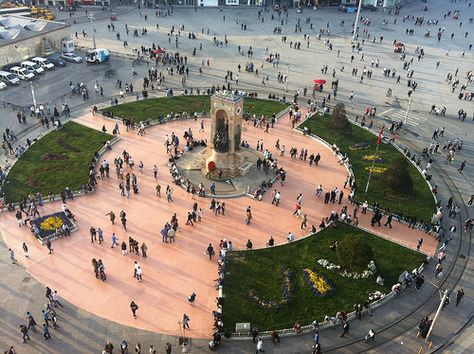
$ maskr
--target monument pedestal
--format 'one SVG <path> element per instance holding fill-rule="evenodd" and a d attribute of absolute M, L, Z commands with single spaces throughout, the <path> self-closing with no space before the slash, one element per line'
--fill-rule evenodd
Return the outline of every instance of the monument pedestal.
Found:
<path fill-rule="evenodd" d="M 234 154 L 216 152 L 215 150 L 208 151 L 206 153 L 207 157 L 203 161 L 202 172 L 208 176 L 212 178 L 219 178 L 219 171 L 222 171 L 221 178 L 232 178 L 236 177 L 240 175 L 240 170 L 245 161 L 245 157 L 240 154 L 232 153 Z M 210 171 L 208 167 L 210 162 L 214 163 L 215 167 L 214 171 Z"/>

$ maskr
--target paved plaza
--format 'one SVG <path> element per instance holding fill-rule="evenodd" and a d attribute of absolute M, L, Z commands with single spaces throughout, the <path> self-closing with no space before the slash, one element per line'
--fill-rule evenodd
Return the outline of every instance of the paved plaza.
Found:
<path fill-rule="evenodd" d="M 114 22 L 115 31 L 108 30 L 107 14 L 98 11 L 95 26 L 98 46 L 125 54 L 136 55 L 135 50 L 155 44 L 187 57 L 188 76 L 184 88 L 181 76 L 160 65 L 165 81 L 150 94 L 154 97 L 162 97 L 167 86 L 178 94 L 185 89 L 227 85 L 226 72 L 233 71 L 232 88 L 259 94 L 263 98 L 272 93 L 291 99 L 297 90 L 304 117 L 307 103 L 312 94 L 313 79 L 327 79 L 324 92 L 314 94 L 318 104 L 331 92 L 330 82 L 339 79 L 339 90 L 328 105 L 343 101 L 352 120 L 363 115 L 366 107 L 377 107 L 374 130 L 406 119 L 406 125 L 397 137 L 397 144 L 418 154 L 431 144 L 434 129 L 445 127 L 444 137 L 438 141 L 460 139 L 464 144 L 453 163 L 446 164 L 444 152 L 434 158 L 432 185 L 438 185 L 438 199 L 443 207 L 451 196 L 462 207 L 457 218 L 446 218 L 445 229 L 456 224 L 458 231 L 447 247 L 446 276 L 434 278 L 434 261 L 425 271 L 427 283 L 418 294 L 412 287 L 376 310 L 373 317 L 364 316 L 363 321 L 352 321 L 349 339 L 339 337 L 340 328 L 321 330 L 322 352 L 347 353 L 366 352 L 413 353 L 420 349 L 460 353 L 473 351 L 472 322 L 474 304 L 470 232 L 463 231 L 463 223 L 473 212 L 463 205 L 474 192 L 473 173 L 474 101 L 458 98 L 446 81 L 446 74 L 456 72 L 461 84 L 467 82 L 466 73 L 473 70 L 474 55 L 469 46 L 474 40 L 473 10 L 468 1 L 451 2 L 431 0 L 427 12 L 420 11 L 424 3 L 414 0 L 400 10 L 400 15 L 362 11 L 371 21 L 370 27 L 360 22 L 359 33 L 363 49 L 359 55 L 351 50 L 350 37 L 354 15 L 331 9 L 305 9 L 301 15 L 291 8 L 287 17 L 271 19 L 272 12 L 262 12 L 263 20 L 256 14 L 261 8 L 176 8 L 170 17 L 157 17 L 152 9 L 117 8 L 118 21 Z M 308 225 L 317 224 L 340 205 L 325 204 L 313 195 L 319 183 L 327 190 L 337 187 L 341 189 L 348 172 L 329 147 L 292 129 L 286 112 L 268 134 L 248 123 L 243 126 L 242 137 L 254 147 L 257 140 L 264 138 L 264 146 L 277 156 L 276 142 L 321 154 L 321 163 L 316 167 L 288 156 L 277 158 L 288 174 L 285 186 L 275 185 L 282 193 L 282 202 L 277 208 L 271 204 L 271 193 L 265 194 L 261 202 L 247 197 L 226 199 L 226 215 L 215 216 L 209 208 L 210 199 L 194 197 L 174 184 L 166 163 L 165 137 L 173 132 L 180 136 L 190 127 L 196 139 L 207 139 L 210 120 L 203 117 L 205 129 L 200 131 L 200 120 L 180 120 L 148 128 L 142 137 L 120 125 L 120 138 L 102 158 L 111 162 L 126 149 L 136 162 L 143 161 L 143 174 L 134 167 L 141 192 L 128 198 L 121 196 L 115 173 L 98 183 L 97 192 L 68 202 L 80 228 L 70 236 L 53 242 L 54 253 L 50 256 L 45 247 L 34 241 L 28 229 L 18 227 L 14 213 L 3 213 L 0 217 L 0 230 L 4 244 L 0 266 L 1 329 L 0 347 L 5 350 L 14 345 L 18 353 L 100 353 L 106 341 L 111 338 L 117 351 L 121 340 L 127 339 L 131 348 L 139 341 L 145 353 L 151 343 L 162 353 L 167 342 L 172 344 L 174 353 L 179 353 L 180 322 L 184 312 L 191 318 L 190 327 L 183 335 L 191 339 L 189 352 L 206 352 L 212 329 L 212 313 L 215 309 L 217 266 L 204 252 L 210 242 L 217 251 L 220 239 L 231 240 L 235 249 L 243 249 L 250 238 L 255 248 L 264 248 L 271 235 L 278 245 L 285 243 L 288 232 L 293 232 L 298 240 L 307 236 L 310 230 L 300 230 L 301 221 L 292 215 L 298 193 L 303 193 L 303 212 L 308 214 Z M 107 107 L 111 98 L 120 95 L 114 82 L 132 83 L 140 95 L 143 79 L 151 66 L 113 55 L 110 64 L 102 66 L 73 65 L 59 69 L 34 83 L 37 101 L 59 107 L 66 102 L 71 106 L 73 121 L 100 130 L 104 125 L 110 133 L 117 121 L 91 114 L 91 106 Z M 66 307 L 58 310 L 61 328 L 51 332 L 54 340 L 44 343 L 41 333 L 29 333 L 33 340 L 23 346 L 18 328 L 31 309 L 39 323 L 46 285 L 58 292 Z M 370 226 L 370 214 L 360 216 L 358 227 L 415 250 L 419 238 L 424 237 L 423 253 L 436 258 L 440 246 L 434 238 L 396 222 L 393 228 Z M 442 313 L 433 331 L 433 350 L 415 335 L 419 320 L 427 314 L 432 318 L 439 302 L 437 289 L 427 282 L 451 291 L 451 303 Z M 0 129 L 10 128 L 18 135 L 20 145 L 47 130 L 29 116 L 26 124 L 18 124 L 15 111 L 0 108 Z M 266 353 L 311 353 L 312 334 L 299 337 L 285 337 L 278 346 L 265 339 Z M 131 237 L 148 245 L 148 258 L 121 253 L 120 247 L 110 248 L 112 231 L 116 233 L 120 243 Z M 27 107 L 32 104 L 30 85 L 23 85 L 0 92 L 0 100 Z M 71 30 L 78 46 L 92 47 L 91 25 L 80 11 Z M 407 72 L 399 55 L 393 52 L 394 39 L 406 45 L 406 61 L 412 60 L 413 79 L 417 84 L 411 104 L 408 99 Z M 251 340 L 223 341 L 218 351 L 225 353 L 254 353 L 255 347 Z M 175 243 L 162 243 L 160 230 L 175 212 L 180 224 Z M 69 92 L 69 81 L 87 83 L 92 98 L 85 101 Z M 193 226 L 185 225 L 186 216 L 195 202 L 203 209 L 203 220 Z M 107 282 L 95 278 L 91 262 L 94 257 L 104 260 Z M 127 212 L 127 231 L 123 230 L 118 219 L 112 226 L 107 215 L 112 209 L 117 216 L 122 209 Z M 438 25 L 414 26 L 414 20 L 402 20 L 407 15 L 440 20 Z M 104 244 L 90 243 L 90 226 L 104 230 Z M 41 215 L 61 210 L 62 202 L 56 201 L 40 208 Z M 374 345 L 364 343 L 363 338 L 371 327 L 379 334 Z M 133 279 L 134 261 L 138 261 L 143 269 L 143 282 Z M 431 105 L 446 106 L 446 117 L 429 114 Z M 461 286 L 467 292 L 459 307 L 454 306 L 455 294 Z M 267 55 L 277 53 L 282 57 L 277 68 L 266 61 Z M 461 10 L 461 21 L 443 16 L 448 10 Z M 245 226 L 245 210 L 250 205 L 253 212 L 253 223 Z M 8 258 L 8 247 L 15 251 L 20 264 L 12 265 Z M 173 202 L 167 202 L 164 192 L 167 185 L 173 186 Z M 359 80 L 364 67 L 373 71 L 372 79 Z M 136 320 L 132 316 L 129 305 L 133 299 L 139 306 Z M 254 63 L 259 75 L 242 70 L 247 63 Z M 104 87 L 104 96 L 92 92 L 96 81 Z M 188 304 L 187 297 L 194 291 L 197 295 L 195 307 Z M 23 258 L 22 241 L 29 245 L 30 258 Z M 384 67 L 397 71 L 394 78 L 382 75 Z M 176 47 L 175 36 L 168 35 L 173 25 L 180 33 Z M 415 47 L 423 47 L 426 56 L 419 61 Z M 12 163 L 12 157 L 1 154 L 1 165 Z M 445 28 L 441 42 L 435 40 L 438 27 Z M 105 70 L 116 69 L 117 76 L 105 79 Z M 286 85 L 277 81 L 278 73 L 288 76 Z M 466 120 L 457 119 L 460 108 L 467 112 Z M 155 196 L 156 183 L 162 186 L 162 197 Z M 301 21 L 302 33 L 294 33 L 297 21 Z M 158 165 L 158 176 L 155 181 L 151 168 Z M 126 95 L 124 101 L 136 101 L 135 95 Z M 474 84 L 468 81 L 466 91 L 474 91 Z M 461 173 L 457 170 L 465 159 L 467 165 Z M 324 33 L 317 39 L 320 29 L 329 29 L 330 34 Z M 274 27 L 282 27 L 282 34 L 274 34 Z M 406 35 L 406 29 L 415 29 L 414 36 Z M 301 49 L 293 49 L 294 42 L 301 42 Z M 423 36 L 427 28 L 431 28 L 431 37 Z M 197 39 L 188 39 L 189 32 L 196 34 Z M 320 71 L 324 65 L 328 65 L 327 74 Z M 455 341 L 451 348 L 446 350 L 448 341 Z M 390 87 L 393 96 L 385 97 Z M 253 55 L 246 55 L 251 45 Z M 370 39 L 362 34 L 370 31 Z M 350 75 L 357 68 L 359 75 Z M 133 29 L 140 31 L 134 38 Z"/>

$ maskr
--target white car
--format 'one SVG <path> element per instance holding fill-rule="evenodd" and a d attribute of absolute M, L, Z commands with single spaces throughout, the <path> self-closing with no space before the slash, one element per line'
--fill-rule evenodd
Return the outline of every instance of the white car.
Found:
<path fill-rule="evenodd" d="M 30 60 L 46 70 L 51 70 L 55 69 L 55 65 L 52 63 L 47 59 L 40 57 L 36 57 Z"/>
<path fill-rule="evenodd" d="M 15 67 L 10 68 L 10 72 L 16 75 L 22 80 L 31 80 L 35 78 L 35 77 L 34 73 L 31 72 L 25 68 L 17 66 L 13 66 Z"/>
<path fill-rule="evenodd" d="M 82 57 L 74 53 L 63 53 L 61 56 L 65 61 L 77 63 L 82 63 Z"/>
<path fill-rule="evenodd" d="M 0 90 L 2 90 L 6 88 L 7 87 L 7 83 L 6 85 L 3 81 L 0 81 Z"/>
<path fill-rule="evenodd" d="M 45 70 L 39 65 L 33 62 L 29 61 L 25 61 L 21 63 L 21 67 L 25 68 L 30 71 L 34 73 L 35 75 L 40 74 L 44 74 L 45 72 Z"/>

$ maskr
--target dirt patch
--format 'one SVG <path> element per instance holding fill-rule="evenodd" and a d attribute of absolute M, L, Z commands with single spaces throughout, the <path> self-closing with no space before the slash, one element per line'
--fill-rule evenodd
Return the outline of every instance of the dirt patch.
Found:
<path fill-rule="evenodd" d="M 198 109 L 202 109 L 204 106 L 204 102 L 200 100 L 196 100 L 194 103 L 194 107 Z"/>
<path fill-rule="evenodd" d="M 70 150 L 77 153 L 80 153 L 81 151 L 78 147 L 67 144 L 64 138 L 62 137 L 60 138 L 58 138 L 57 141 L 58 145 L 68 150 Z"/>
<path fill-rule="evenodd" d="M 67 156 L 64 154 L 62 154 L 52 153 L 49 152 L 42 155 L 41 159 L 46 161 L 51 160 L 63 160 L 67 159 Z"/>

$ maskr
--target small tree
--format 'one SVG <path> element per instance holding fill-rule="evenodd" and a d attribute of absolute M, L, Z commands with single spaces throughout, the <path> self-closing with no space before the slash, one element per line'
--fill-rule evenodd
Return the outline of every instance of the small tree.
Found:
<path fill-rule="evenodd" d="M 367 267 L 370 261 L 373 260 L 373 252 L 371 248 L 364 238 L 360 235 L 356 236 L 352 235 L 347 235 L 339 244 L 336 249 L 336 253 L 339 264 L 345 268 L 351 270 L 360 270 Z"/>
<path fill-rule="evenodd" d="M 384 174 L 385 180 L 385 188 L 386 192 L 390 194 L 401 195 L 405 195 L 413 192 L 413 182 L 409 173 L 408 168 L 408 161 L 403 157 L 401 156 L 394 159 L 387 169 Z"/>
<path fill-rule="evenodd" d="M 338 103 L 333 109 L 331 116 L 331 118 L 327 127 L 335 133 L 342 135 L 346 137 L 350 136 L 352 133 L 352 127 L 346 116 L 344 104 Z"/>

